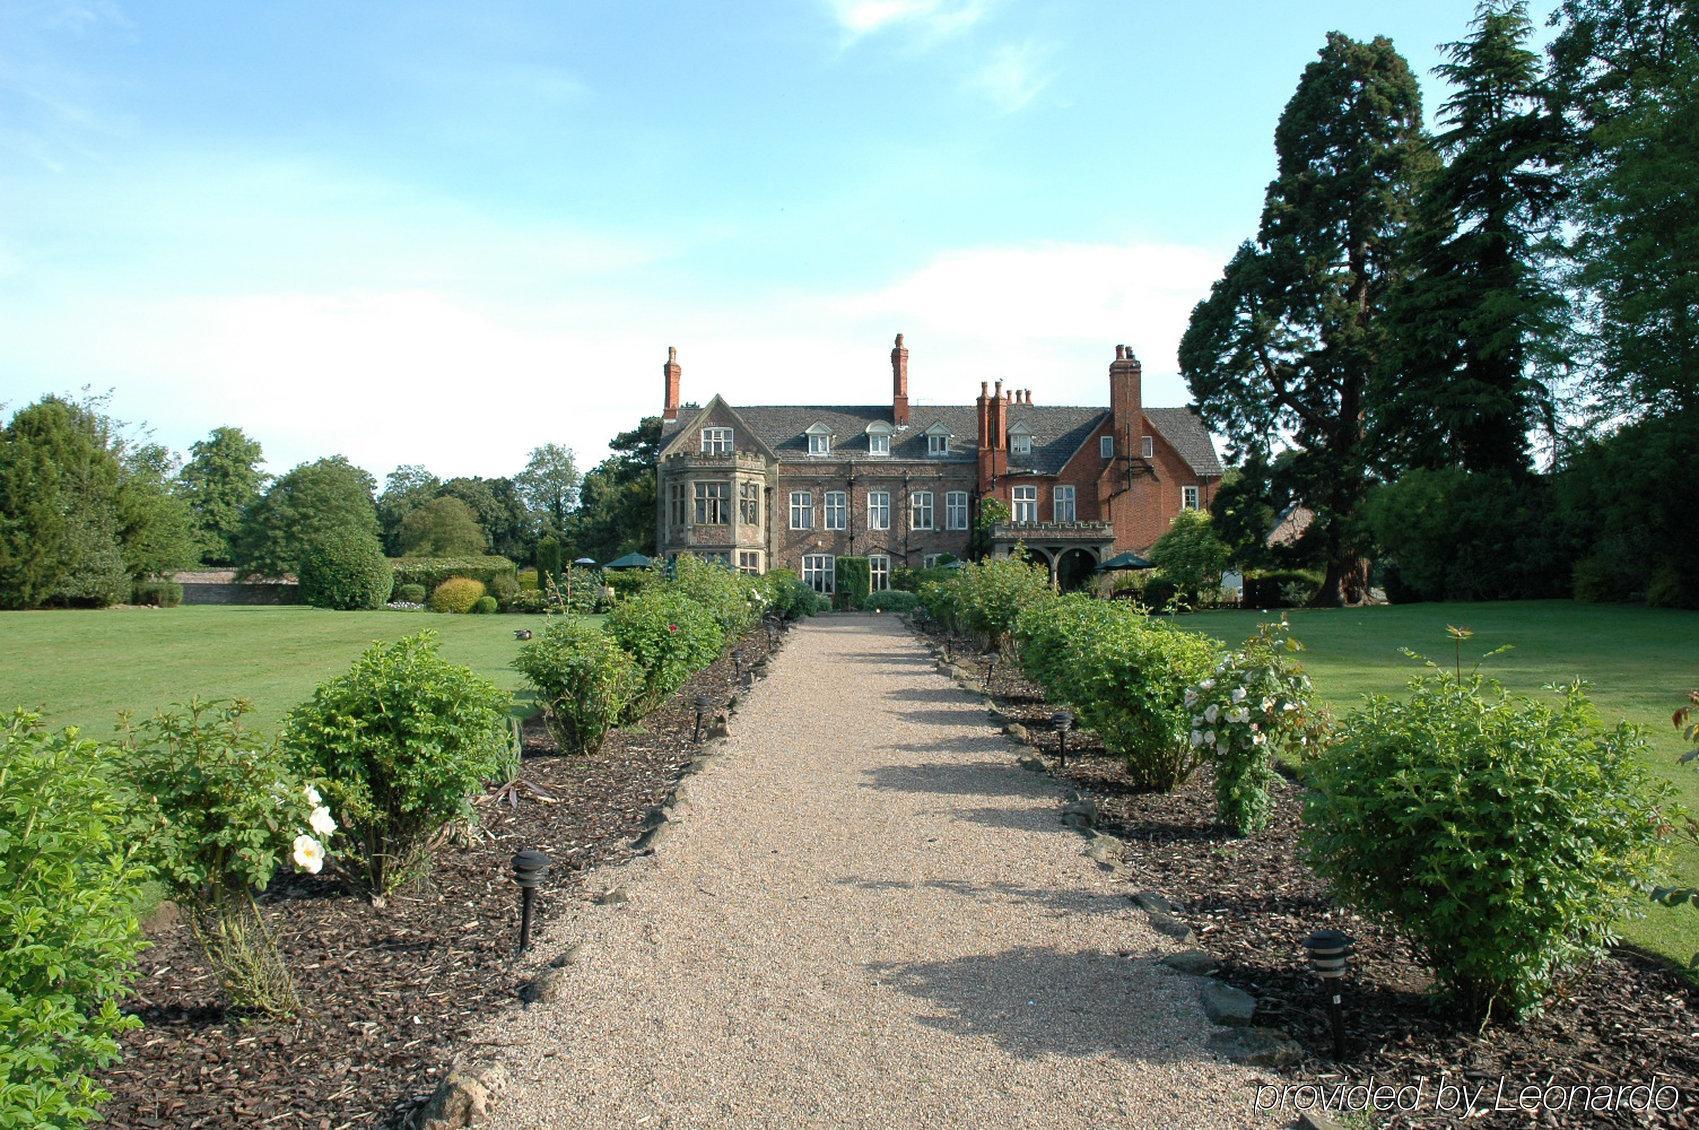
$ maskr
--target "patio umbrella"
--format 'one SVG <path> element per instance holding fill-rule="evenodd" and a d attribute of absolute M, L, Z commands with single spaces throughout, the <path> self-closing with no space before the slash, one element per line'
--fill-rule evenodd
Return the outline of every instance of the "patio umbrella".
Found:
<path fill-rule="evenodd" d="M 1141 570 L 1154 568 L 1154 564 L 1134 553 L 1127 551 L 1114 556 L 1099 565 L 1097 571 L 1102 572 L 1124 570 Z"/>
<path fill-rule="evenodd" d="M 619 570 L 648 568 L 653 564 L 652 559 L 642 554 L 633 552 L 618 558 L 604 566 L 609 570 Z"/>
<path fill-rule="evenodd" d="M 598 564 L 594 559 L 587 557 L 582 557 L 573 561 L 572 565 L 577 568 L 597 568 Z"/>

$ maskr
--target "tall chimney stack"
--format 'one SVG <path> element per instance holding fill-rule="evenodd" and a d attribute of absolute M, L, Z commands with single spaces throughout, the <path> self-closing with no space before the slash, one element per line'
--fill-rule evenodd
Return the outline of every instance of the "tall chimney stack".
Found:
<path fill-rule="evenodd" d="M 681 395 L 681 366 L 677 363 L 676 348 L 669 345 L 667 361 L 663 367 L 664 379 L 664 394 L 663 419 L 669 421 L 678 419 Z"/>
<path fill-rule="evenodd" d="M 893 424 L 900 427 L 908 424 L 909 417 L 908 388 L 908 360 L 909 352 L 904 343 L 904 334 L 897 333 L 891 355 L 891 360 L 893 379 Z"/>
<path fill-rule="evenodd" d="M 1142 366 L 1129 346 L 1116 345 L 1116 359 L 1110 364 L 1110 404 L 1117 446 L 1127 442 L 1127 437 L 1141 435 L 1144 430 L 1142 411 Z"/>

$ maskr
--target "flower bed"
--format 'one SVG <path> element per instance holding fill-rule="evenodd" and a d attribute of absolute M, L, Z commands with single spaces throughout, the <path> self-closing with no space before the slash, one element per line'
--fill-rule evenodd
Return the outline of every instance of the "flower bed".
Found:
<path fill-rule="evenodd" d="M 732 660 L 721 657 L 645 718 L 641 729 L 612 731 L 598 754 L 558 757 L 540 720 L 527 723 L 520 788 L 479 801 L 482 837 L 468 846 L 440 846 L 427 884 L 395 895 L 378 911 L 328 877 L 295 876 L 278 881 L 261 902 L 262 913 L 296 978 L 304 1014 L 296 1022 L 247 1023 L 226 1014 L 218 989 L 186 928 L 168 907 L 147 926 L 152 948 L 142 955 L 136 992 L 125 1004 L 145 1025 L 122 1038 L 124 1061 L 99 1076 L 114 1096 L 103 1112 L 114 1126 L 397 1126 L 422 1103 L 474 1028 L 491 1010 L 514 1006 L 521 977 L 513 960 L 519 914 L 508 862 L 519 849 L 545 850 L 555 863 L 542 890 L 538 919 L 546 930 L 552 907 L 581 896 L 585 869 L 625 859 L 648 811 L 663 801 L 697 750 L 691 741 L 696 693 L 724 701 L 735 691 Z M 739 645 L 751 660 L 766 654 L 767 634 L 757 627 Z"/>
<path fill-rule="evenodd" d="M 1692 1034 L 1699 1029 L 1699 989 L 1666 961 L 1625 947 L 1559 984 L 1542 1015 L 1515 1027 L 1495 1026 L 1479 1032 L 1443 1010 L 1430 995 L 1431 976 L 1408 945 L 1390 931 L 1337 906 L 1297 853 L 1302 787 L 1281 776 L 1273 782 L 1267 827 L 1247 837 L 1236 836 L 1218 821 L 1213 777 L 1207 766 L 1171 795 L 1135 790 L 1120 759 L 1106 756 L 1091 733 L 1070 733 L 1065 770 L 1054 759 L 1057 743 L 1041 691 L 1006 656 L 997 661 L 989 693 L 1001 711 L 1026 725 L 1057 777 L 1094 796 L 1100 829 L 1125 841 L 1130 890 L 1154 889 L 1170 899 L 1203 948 L 1221 964 L 1217 977 L 1259 998 L 1254 1023 L 1284 1029 L 1306 1049 L 1306 1060 L 1287 1074 L 1296 1083 L 1366 1082 L 1403 1087 L 1425 1080 L 1427 1106 L 1415 1118 L 1396 1116 L 1393 1126 L 1448 1125 L 1456 1119 L 1434 1112 L 1434 1097 L 1441 1080 L 1488 1088 L 1480 1104 L 1489 1108 L 1502 1078 L 1507 1106 L 1522 1087 L 1630 1085 L 1658 1080 L 1680 1088 L 1679 1110 L 1649 1116 L 1628 1110 L 1555 1113 L 1545 1124 L 1613 1126 L 1699 1126 L 1699 1053 Z M 1333 1063 L 1325 996 L 1306 966 L 1303 938 L 1322 926 L 1342 929 L 1356 939 L 1356 954 L 1343 992 L 1349 1035 L 1347 1063 Z M 953 643 L 953 661 L 982 685 L 992 656 L 964 649 L 959 640 Z M 1527 1126 L 1541 1116 L 1505 1109 L 1473 1119 L 1471 1126 Z"/>

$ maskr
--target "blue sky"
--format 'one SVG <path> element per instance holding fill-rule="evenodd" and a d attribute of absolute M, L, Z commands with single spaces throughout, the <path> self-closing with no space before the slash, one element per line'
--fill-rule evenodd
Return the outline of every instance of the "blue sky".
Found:
<path fill-rule="evenodd" d="M 888 396 L 891 335 L 906 332 L 915 400 L 965 403 L 983 379 L 1008 379 L 1043 403 L 1106 403 L 1106 367 L 1120 341 L 1145 359 L 1147 403 L 1185 403 L 1173 353 L 1187 316 L 1238 241 L 1254 232 L 1279 112 L 1328 30 L 1390 36 L 1422 74 L 1430 114 L 1444 94 L 1430 74 L 1440 43 L 1464 34 L 1473 3 L 1089 3 L 976 0 L 801 0 L 729 4 L 127 3 L 0 0 L 0 402 L 16 407 L 50 390 L 114 389 L 117 415 L 146 421 L 179 450 L 220 424 L 237 424 L 264 443 L 272 470 L 337 452 L 381 475 L 399 462 L 422 462 L 442 474 L 511 474 L 540 442 L 563 442 L 594 463 L 609 436 L 658 409 L 665 347 L 679 347 L 686 398 L 760 402 L 879 402 Z"/>

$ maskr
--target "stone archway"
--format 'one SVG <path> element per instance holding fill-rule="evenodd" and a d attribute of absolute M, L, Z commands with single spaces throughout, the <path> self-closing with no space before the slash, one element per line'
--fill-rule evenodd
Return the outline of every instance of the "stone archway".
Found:
<path fill-rule="evenodd" d="M 1052 567 L 1055 580 L 1060 591 L 1065 592 L 1075 591 L 1088 585 L 1095 572 L 1098 562 L 1097 555 L 1090 550 L 1078 546 L 1062 551 L 1056 558 Z"/>

